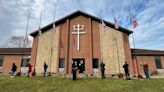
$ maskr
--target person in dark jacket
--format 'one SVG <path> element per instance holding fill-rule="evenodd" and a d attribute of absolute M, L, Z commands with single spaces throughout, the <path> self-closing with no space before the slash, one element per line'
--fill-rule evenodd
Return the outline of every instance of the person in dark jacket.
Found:
<path fill-rule="evenodd" d="M 71 79 L 76 80 L 76 65 L 74 61 L 72 64 L 72 76 L 73 78 Z"/>
<path fill-rule="evenodd" d="M 45 61 L 44 64 L 44 77 L 46 77 L 46 74 L 48 66 Z"/>
<path fill-rule="evenodd" d="M 130 79 L 129 70 L 128 68 L 129 66 L 126 61 L 125 64 L 123 66 L 126 77 L 127 80 Z"/>
<path fill-rule="evenodd" d="M 100 65 L 101 69 L 101 76 L 103 80 L 105 77 L 105 65 L 102 61 Z"/>
<path fill-rule="evenodd" d="M 12 65 L 12 75 L 13 77 L 17 69 L 17 67 L 14 62 Z"/>

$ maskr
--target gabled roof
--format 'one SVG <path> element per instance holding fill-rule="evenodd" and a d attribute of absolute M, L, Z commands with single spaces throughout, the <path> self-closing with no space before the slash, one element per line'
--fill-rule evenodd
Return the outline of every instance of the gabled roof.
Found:
<path fill-rule="evenodd" d="M 95 20 L 99 22 L 101 21 L 101 19 L 95 16 L 89 14 L 85 12 L 81 11 L 78 10 L 78 11 L 72 13 L 56 21 L 55 22 L 55 25 L 58 25 L 62 22 L 67 20 L 65 19 L 70 19 L 80 15 L 84 15 L 85 16 L 90 17 Z M 41 31 L 44 32 L 53 27 L 53 24 L 54 22 L 53 22 L 49 24 L 48 25 L 41 28 Z M 125 28 L 119 26 L 119 31 L 121 31 L 127 33 L 128 35 L 132 33 L 132 31 Z M 105 20 L 103 20 L 106 25 L 110 27 L 114 28 L 114 24 L 112 24 L 112 23 Z M 39 31 L 37 30 L 31 33 L 29 34 L 34 37 L 38 35 Z"/>
<path fill-rule="evenodd" d="M 0 55 L 30 55 L 31 53 L 31 48 L 0 48 Z"/>
<path fill-rule="evenodd" d="M 134 55 L 139 56 L 164 56 L 164 51 L 160 50 L 154 50 L 140 49 L 131 49 L 131 52 L 134 57 Z"/>

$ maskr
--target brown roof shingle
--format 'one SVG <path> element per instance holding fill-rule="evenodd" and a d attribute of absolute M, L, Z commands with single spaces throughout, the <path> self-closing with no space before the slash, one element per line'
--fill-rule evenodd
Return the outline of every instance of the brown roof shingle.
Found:
<path fill-rule="evenodd" d="M 0 48 L 0 55 L 30 55 L 31 53 L 31 48 Z"/>
<path fill-rule="evenodd" d="M 164 51 L 160 50 L 153 50 L 139 49 L 131 49 L 131 51 L 132 55 L 143 56 L 164 56 Z"/>

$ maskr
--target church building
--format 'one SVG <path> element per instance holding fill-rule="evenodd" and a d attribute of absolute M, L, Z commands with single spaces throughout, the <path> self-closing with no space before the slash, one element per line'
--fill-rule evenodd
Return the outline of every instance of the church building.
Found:
<path fill-rule="evenodd" d="M 77 11 L 59 20 L 29 34 L 34 38 L 33 40 L 33 44 L 32 48 L 0 48 L 0 73 L 11 73 L 12 64 L 15 63 L 17 67 L 17 73 L 22 73 L 27 72 L 27 65 L 29 61 L 32 64 L 33 68 L 32 70 L 36 69 L 37 76 L 43 74 L 43 65 L 45 61 L 48 66 L 47 72 L 52 74 L 56 74 L 69 75 L 72 73 L 72 63 L 75 62 L 79 70 L 79 75 L 98 76 L 100 75 L 100 63 L 103 62 L 105 63 L 105 73 L 107 77 L 108 77 L 122 73 L 124 74 L 123 65 L 126 62 L 128 62 L 129 66 L 130 75 L 140 75 L 144 76 L 143 65 L 146 61 L 149 67 L 149 73 L 151 76 L 156 75 L 164 75 L 164 51 L 160 50 L 133 49 L 130 48 L 128 36 L 133 32 L 129 30 L 121 27 L 119 29 L 115 29 L 114 24 L 91 15 L 81 11 Z"/>
<path fill-rule="evenodd" d="M 62 18 L 54 23 L 52 23 L 46 26 L 41 28 L 40 31 L 38 30 L 35 31 L 30 34 L 34 39 L 33 40 L 33 44 L 31 52 L 31 61 L 30 59 L 31 64 L 35 66 L 36 72 L 38 74 L 42 74 L 43 72 L 43 65 L 45 61 L 48 65 L 48 67 L 47 71 L 53 74 L 71 74 L 72 72 L 72 62 L 76 62 L 77 66 L 82 67 L 80 71 L 78 72 L 83 73 L 84 73 L 90 76 L 95 75 L 99 75 L 100 73 L 100 63 L 103 62 L 105 63 L 105 74 L 108 76 L 117 74 L 122 73 L 124 73 L 123 67 L 122 67 L 125 62 L 128 62 L 131 75 L 133 72 L 132 65 L 132 59 L 128 36 L 133 32 L 129 30 L 121 27 L 118 28 L 120 29 L 115 29 L 114 24 L 111 23 L 107 21 L 103 20 L 104 25 L 102 27 L 102 20 L 99 18 L 81 11 L 77 11 L 75 12 Z M 53 24 L 55 24 L 55 28 L 54 26 Z"/>

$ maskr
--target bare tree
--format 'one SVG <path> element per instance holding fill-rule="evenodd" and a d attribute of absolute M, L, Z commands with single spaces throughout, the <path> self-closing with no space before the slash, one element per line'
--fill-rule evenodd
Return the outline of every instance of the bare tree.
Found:
<path fill-rule="evenodd" d="M 31 47 L 32 43 L 32 41 L 30 39 L 26 38 L 23 36 L 14 36 L 10 37 L 3 45 L 0 46 L 3 48 L 22 48 Z"/>

